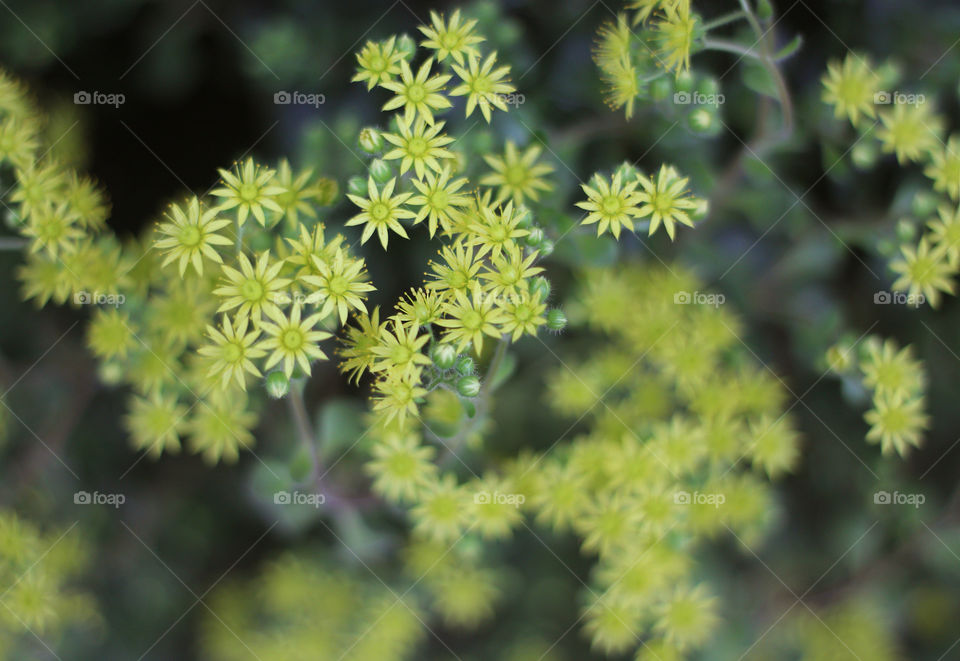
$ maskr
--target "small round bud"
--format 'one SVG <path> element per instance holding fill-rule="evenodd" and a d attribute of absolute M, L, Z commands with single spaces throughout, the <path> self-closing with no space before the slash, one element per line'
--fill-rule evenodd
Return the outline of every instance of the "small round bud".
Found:
<path fill-rule="evenodd" d="M 921 190 L 915 194 L 911 202 L 911 210 L 913 214 L 919 218 L 927 218 L 935 213 L 938 205 L 938 197 L 932 192 L 925 190 Z"/>
<path fill-rule="evenodd" d="M 538 296 L 540 301 L 545 301 L 549 298 L 551 291 L 551 286 L 549 280 L 543 276 L 537 276 L 530 282 L 530 291 L 531 295 Z"/>
<path fill-rule="evenodd" d="M 539 252 L 542 257 L 546 257 L 550 255 L 554 250 L 555 245 L 553 241 L 545 237 L 540 243 L 538 247 Z"/>
<path fill-rule="evenodd" d="M 697 198 L 694 205 L 696 205 L 690 214 L 692 220 L 697 221 L 704 219 L 708 215 L 710 208 L 709 201 L 705 198 Z"/>
<path fill-rule="evenodd" d="M 720 88 L 718 80 L 711 76 L 706 76 L 697 84 L 697 91 L 704 96 L 714 96 L 720 93 Z"/>
<path fill-rule="evenodd" d="M 358 176 L 353 176 L 348 181 L 347 189 L 350 194 L 361 197 L 366 197 L 368 193 L 368 183 L 365 178 Z"/>
<path fill-rule="evenodd" d="M 289 392 L 290 384 L 289 380 L 285 373 L 281 371 L 275 371 L 268 374 L 265 380 L 265 388 L 270 397 L 277 399 L 283 398 Z"/>
<path fill-rule="evenodd" d="M 552 309 L 547 313 L 546 322 L 547 328 L 554 331 L 562 331 L 567 325 L 567 318 L 561 309 Z"/>
<path fill-rule="evenodd" d="M 401 53 L 402 57 L 406 60 L 411 59 L 416 50 L 416 43 L 408 34 L 402 34 L 396 42 L 396 50 Z"/>
<path fill-rule="evenodd" d="M 634 180 L 639 176 L 639 170 L 633 165 L 625 161 L 618 167 L 614 173 L 614 176 L 619 175 L 624 183 Z"/>
<path fill-rule="evenodd" d="M 454 365 L 455 370 L 461 375 L 465 376 L 468 375 L 472 375 L 475 371 L 475 364 L 472 358 L 468 356 L 461 356 L 456 361 Z"/>
<path fill-rule="evenodd" d="M 370 127 L 366 127 L 360 131 L 358 139 L 358 146 L 364 151 L 370 154 L 374 154 L 380 152 L 383 148 L 384 141 L 382 135 L 377 129 Z"/>
<path fill-rule="evenodd" d="M 913 243 L 915 240 L 917 228 L 914 222 L 908 219 L 900 219 L 896 225 L 896 231 L 897 239 L 902 243 Z"/>
<path fill-rule="evenodd" d="M 542 228 L 538 226 L 535 226 L 529 229 L 529 234 L 524 238 L 525 242 L 529 247 L 537 248 L 546 236 Z"/>
<path fill-rule="evenodd" d="M 393 170 L 384 160 L 378 158 L 371 162 L 369 170 L 371 177 L 379 184 L 386 184 L 393 176 Z"/>
<path fill-rule="evenodd" d="M 453 368 L 457 361 L 458 353 L 453 345 L 444 343 L 438 343 L 433 345 L 430 351 L 430 357 L 433 363 L 439 368 L 444 370 Z"/>
<path fill-rule="evenodd" d="M 461 377 L 457 382 L 456 387 L 458 392 L 461 396 L 470 398 L 475 397 L 479 394 L 481 386 L 479 379 L 471 375 Z"/>
<path fill-rule="evenodd" d="M 675 83 L 675 88 L 677 92 L 685 92 L 689 93 L 693 91 L 696 82 L 693 74 L 688 71 L 682 71 L 676 76 Z"/>
<path fill-rule="evenodd" d="M 673 94 L 674 87 L 670 76 L 664 75 L 651 82 L 649 89 L 650 94 L 652 99 L 657 102 L 662 101 L 668 98 Z"/>
<path fill-rule="evenodd" d="M 687 118 L 687 125 L 693 132 L 704 133 L 711 131 L 714 127 L 714 114 L 705 108 L 698 108 L 690 112 Z"/>
<path fill-rule="evenodd" d="M 533 216 L 530 210 L 526 205 L 521 203 L 521 204 L 515 206 L 515 213 L 518 218 L 518 227 L 522 229 L 528 229 L 531 225 L 533 221 Z"/>
<path fill-rule="evenodd" d="M 872 168 L 877 162 L 879 155 L 879 148 L 874 141 L 862 140 L 855 144 L 851 151 L 851 160 L 856 167 L 862 170 L 866 170 Z"/>

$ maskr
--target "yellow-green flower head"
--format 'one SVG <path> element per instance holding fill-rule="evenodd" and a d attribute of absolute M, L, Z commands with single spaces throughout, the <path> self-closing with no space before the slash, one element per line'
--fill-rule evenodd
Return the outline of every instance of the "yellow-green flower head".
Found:
<path fill-rule="evenodd" d="M 901 247 L 902 257 L 890 262 L 890 269 L 901 275 L 893 284 L 893 290 L 906 291 L 913 297 L 923 295 L 928 303 L 935 308 L 939 305 L 941 292 L 954 295 L 954 284 L 952 277 L 956 270 L 950 265 L 946 250 L 942 245 L 931 248 L 928 237 L 924 235 L 916 248 L 906 245 Z"/>
<path fill-rule="evenodd" d="M 173 282 L 161 295 L 152 298 L 146 313 L 146 325 L 160 334 L 167 341 L 178 346 L 195 345 L 201 341 L 210 318 L 215 313 L 218 302 L 206 284 L 194 279 Z"/>
<path fill-rule="evenodd" d="M 295 176 L 287 159 L 283 158 L 280 162 L 276 172 L 275 185 L 284 191 L 275 196 L 275 202 L 279 205 L 286 220 L 292 229 L 300 226 L 299 218 L 301 213 L 311 218 L 316 218 L 316 211 L 310 200 L 316 199 L 319 191 L 312 183 L 313 171 L 309 168 L 302 170 Z"/>
<path fill-rule="evenodd" d="M 502 314 L 501 329 L 504 334 L 512 334 L 511 340 L 515 342 L 524 334 L 533 336 L 537 334 L 538 328 L 546 323 L 545 311 L 547 306 L 540 300 L 539 294 L 533 294 L 525 291 L 518 294 L 508 294 L 500 305 L 500 310 Z"/>
<path fill-rule="evenodd" d="M 400 73 L 400 62 L 403 58 L 402 53 L 395 48 L 395 37 L 391 37 L 383 42 L 368 41 L 360 52 L 356 54 L 358 65 L 358 71 L 352 79 L 353 82 L 366 82 L 367 90 L 371 90 L 377 85 L 392 81 L 394 77 Z"/>
<path fill-rule="evenodd" d="M 880 113 L 880 119 L 883 125 L 877 132 L 877 137 L 881 142 L 881 148 L 884 153 L 895 153 L 900 164 L 910 161 L 920 162 L 943 144 L 940 137 L 943 132 L 944 118 L 933 113 L 932 104 L 922 102 L 917 104 L 898 103 L 894 105 L 892 110 L 886 110 Z"/>
<path fill-rule="evenodd" d="M 87 344 L 91 351 L 99 358 L 106 360 L 114 358 L 125 358 L 130 350 L 138 345 L 133 328 L 134 324 L 127 313 L 116 308 L 98 308 L 92 316 L 87 331 Z"/>
<path fill-rule="evenodd" d="M 330 333 L 313 329 L 326 315 L 317 313 L 301 320 L 301 304 L 294 303 L 288 316 L 277 310 L 271 310 L 268 314 L 273 323 L 266 321 L 261 322 L 261 328 L 267 337 L 258 345 L 260 349 L 271 352 L 267 358 L 264 368 L 269 370 L 282 361 L 282 369 L 288 378 L 292 376 L 295 364 L 307 375 L 311 374 L 310 364 L 312 360 L 325 360 L 328 356 L 317 346 L 318 342 L 331 337 Z"/>
<path fill-rule="evenodd" d="M 960 266 L 960 209 L 945 205 L 941 205 L 938 209 L 939 218 L 928 222 L 931 239 L 936 247 L 945 251 L 950 266 L 956 269 Z"/>
<path fill-rule="evenodd" d="M 493 171 L 480 179 L 480 185 L 500 187 L 493 203 L 497 204 L 510 198 L 517 204 L 522 204 L 527 197 L 534 201 L 539 201 L 539 193 L 552 190 L 553 186 L 543 178 L 554 171 L 553 166 L 547 163 L 536 163 L 543 149 L 537 145 L 530 145 L 523 153 L 519 153 L 514 142 L 507 140 L 503 157 L 491 155 L 484 155 L 484 159 Z"/>
<path fill-rule="evenodd" d="M 339 234 L 328 241 L 325 236 L 325 229 L 322 223 L 317 223 L 310 231 L 302 223 L 299 228 L 299 238 L 286 238 L 290 248 L 291 254 L 286 258 L 287 262 L 298 267 L 297 277 L 301 278 L 306 275 L 317 275 L 316 261 L 330 263 L 336 256 L 344 240 L 343 236 Z"/>
<path fill-rule="evenodd" d="M 446 232 L 450 232 L 455 221 L 461 217 L 460 209 L 470 204 L 470 197 L 458 191 L 469 182 L 466 178 L 451 179 L 451 171 L 448 164 L 438 175 L 430 171 L 425 171 L 425 179 L 413 179 L 412 183 L 420 194 L 411 197 L 408 203 L 412 207 L 420 207 L 412 223 L 417 224 L 427 218 L 430 237 L 433 238 L 438 226 Z"/>
<path fill-rule="evenodd" d="M 462 66 L 464 62 L 464 56 L 479 57 L 479 52 L 473 45 L 483 42 L 485 38 L 473 33 L 477 20 L 471 19 L 461 22 L 460 10 L 456 9 L 452 14 L 449 21 L 445 22 L 443 15 L 434 11 L 430 11 L 431 21 L 431 26 L 418 26 L 419 31 L 427 38 L 421 42 L 421 46 L 436 51 L 437 62 L 442 62 L 449 56 L 458 64 Z"/>
<path fill-rule="evenodd" d="M 19 118 L 10 116 L 0 121 L 0 161 L 5 161 L 22 168 L 35 161 L 39 144 L 36 138 L 39 128 L 34 120 L 27 118 Z"/>
<path fill-rule="evenodd" d="M 232 380 L 236 382 L 242 390 L 246 390 L 246 373 L 251 374 L 256 377 L 262 376 L 259 370 L 252 361 L 265 355 L 266 351 L 256 344 L 261 330 L 250 328 L 249 319 L 245 313 L 232 320 L 223 314 L 220 329 L 208 326 L 209 343 L 197 350 L 200 355 L 211 358 L 209 375 L 220 379 L 222 389 L 226 389 Z"/>
<path fill-rule="evenodd" d="M 222 312 L 237 308 L 235 314 L 239 316 L 249 316 L 255 324 L 259 324 L 262 313 L 277 310 L 277 302 L 283 299 L 282 293 L 291 283 L 291 279 L 278 277 L 285 262 L 279 260 L 271 264 L 269 251 L 264 251 L 259 256 L 254 266 L 245 253 L 239 253 L 238 258 L 239 270 L 225 264 L 221 267 L 225 278 L 220 287 L 214 289 L 213 293 L 224 300 L 217 311 Z"/>
<path fill-rule="evenodd" d="M 508 296 L 529 290 L 528 280 L 544 271 L 542 267 L 533 266 L 538 256 L 536 250 L 525 256 L 522 249 L 515 244 L 510 246 L 499 255 L 493 258 L 491 264 L 486 271 L 480 274 L 480 278 L 487 281 L 486 288 L 493 295 L 504 295 Z"/>
<path fill-rule="evenodd" d="M 314 265 L 317 275 L 303 276 L 300 280 L 316 289 L 307 296 L 307 302 L 313 304 L 323 304 L 320 313 L 324 319 L 336 309 L 341 324 L 345 324 L 348 311 L 352 308 L 366 313 L 364 301 L 366 293 L 375 289 L 366 279 L 363 259 L 350 258 L 344 249 L 338 248 L 332 260 L 326 261 L 314 256 Z"/>
<path fill-rule="evenodd" d="M 676 0 L 640 0 L 630 0 L 626 5 L 627 9 L 635 10 L 634 21 L 634 25 L 644 22 L 659 8 L 664 4 L 676 4 Z M 689 6 L 689 0 L 686 0 L 686 1 Z"/>
<path fill-rule="evenodd" d="M 640 514 L 637 508 L 637 502 L 628 498 L 621 492 L 606 492 L 598 495 L 584 510 L 579 518 L 573 522 L 574 527 L 583 538 L 582 547 L 584 551 L 596 552 L 602 557 L 609 557 L 614 549 L 623 549 L 630 538 L 635 535 L 640 521 Z"/>
<path fill-rule="evenodd" d="M 401 322 L 395 319 L 392 324 L 392 331 L 387 328 L 382 329 L 378 343 L 371 349 L 376 361 L 370 371 L 378 372 L 387 371 L 391 374 L 405 376 L 420 372 L 420 365 L 428 365 L 432 361 L 422 352 L 423 346 L 431 339 L 429 334 L 418 335 L 418 327 L 413 327 L 409 329 Z"/>
<path fill-rule="evenodd" d="M 887 338 L 883 343 L 873 342 L 866 345 L 866 355 L 861 361 L 860 366 L 864 376 L 863 383 L 874 390 L 877 395 L 902 395 L 910 397 L 918 395 L 925 387 L 925 378 L 921 363 L 913 358 L 911 346 L 899 350 L 895 341 Z"/>
<path fill-rule="evenodd" d="M 59 305 L 67 301 L 72 293 L 72 286 L 69 280 L 63 277 L 63 267 L 61 262 L 52 260 L 41 254 L 28 254 L 24 264 L 17 269 L 17 276 L 22 284 L 22 295 L 25 300 L 35 299 L 37 307 L 44 307 L 50 300 Z"/>
<path fill-rule="evenodd" d="M 110 212 L 110 205 L 105 198 L 104 194 L 90 178 L 80 176 L 77 172 L 72 171 L 66 183 L 65 200 L 72 211 L 77 217 L 80 225 L 89 230 L 98 231 L 104 229 Z"/>
<path fill-rule="evenodd" d="M 842 64 L 836 60 L 831 60 L 828 64 L 826 74 L 822 77 L 823 91 L 822 98 L 824 102 L 834 107 L 834 113 L 837 118 L 847 117 L 853 126 L 859 126 L 863 117 L 876 117 L 875 100 L 881 83 L 878 75 L 872 70 L 868 58 L 851 52 L 847 55 Z"/>
<path fill-rule="evenodd" d="M 655 180 L 640 174 L 638 181 L 641 187 L 638 198 L 640 204 L 639 213 L 640 218 L 650 217 L 649 236 L 653 234 L 662 223 L 672 241 L 675 236 L 675 226 L 677 222 L 693 227 L 693 222 L 689 215 L 690 211 L 697 208 L 697 201 L 691 197 L 686 187 L 689 179 L 680 176 L 674 168 L 662 164 Z"/>
<path fill-rule="evenodd" d="M 373 410 L 383 416 L 384 421 L 388 423 L 396 420 L 402 425 L 405 421 L 407 415 L 418 416 L 418 401 L 427 395 L 427 391 L 419 385 L 421 376 L 419 371 L 409 372 L 401 374 L 395 374 L 387 372 L 385 377 L 377 382 L 374 386 L 374 397 Z"/>
<path fill-rule="evenodd" d="M 48 160 L 40 162 L 31 162 L 27 167 L 16 170 L 17 186 L 13 191 L 10 197 L 11 202 L 19 203 L 18 213 L 21 219 L 28 219 L 34 210 L 51 206 L 65 206 L 66 202 L 65 190 L 66 178 L 66 173 L 58 163 Z"/>
<path fill-rule="evenodd" d="M 268 226 L 265 210 L 282 214 L 283 210 L 274 198 L 287 192 L 283 187 L 276 185 L 274 180 L 275 174 L 274 170 L 256 164 L 252 158 L 248 158 L 242 165 L 238 163 L 233 172 L 223 169 L 218 170 L 224 185 L 211 191 L 211 194 L 222 199 L 218 209 L 224 210 L 237 209 L 237 221 L 240 226 L 244 224 L 249 214 L 253 215 L 261 226 Z"/>
<path fill-rule="evenodd" d="M 471 497 L 457 482 L 452 474 L 447 473 L 430 485 L 422 495 L 418 504 L 413 508 L 411 515 L 414 521 L 415 532 L 428 539 L 450 544 L 460 538 L 466 527 L 466 517 Z"/>
<path fill-rule="evenodd" d="M 784 415 L 776 419 L 771 415 L 764 415 L 751 425 L 752 442 L 749 451 L 753 465 L 765 471 L 769 477 L 775 478 L 786 472 L 791 471 L 795 466 L 799 458 L 799 447 L 798 434 Z"/>
<path fill-rule="evenodd" d="M 444 166 L 441 161 L 454 158 L 454 154 L 444 147 L 455 140 L 448 135 L 440 133 L 446 123 L 440 121 L 429 126 L 421 117 L 413 123 L 399 116 L 397 122 L 400 134 L 384 133 L 383 138 L 395 147 L 384 153 L 384 159 L 389 160 L 401 159 L 400 174 L 405 174 L 412 165 L 418 179 L 422 180 L 427 172 L 427 168 L 435 172 L 443 172 Z"/>
<path fill-rule="evenodd" d="M 445 246 L 440 251 L 443 262 L 431 261 L 430 265 L 435 279 L 427 282 L 426 287 L 431 290 L 441 292 L 449 290 L 458 291 L 466 291 L 474 281 L 482 265 L 482 260 L 475 253 L 472 247 L 466 246 L 461 243 L 457 243 L 452 246 Z"/>
<path fill-rule="evenodd" d="M 380 335 L 386 327 L 386 322 L 380 323 L 379 316 L 379 308 L 375 308 L 371 314 L 362 313 L 355 316 L 359 326 L 348 326 L 342 347 L 339 352 L 339 367 L 340 371 L 347 374 L 349 380 L 358 383 L 361 376 L 372 367 L 376 359 L 372 349 L 379 343 Z"/>
<path fill-rule="evenodd" d="M 947 143 L 940 148 L 934 149 L 930 155 L 930 164 L 924 169 L 924 174 L 933 181 L 935 191 L 944 192 L 955 202 L 960 200 L 960 135 L 951 135 Z"/>
<path fill-rule="evenodd" d="M 523 229 L 521 225 L 525 219 L 528 212 L 524 209 L 514 208 L 514 204 L 511 200 L 505 206 L 495 210 L 494 207 L 478 203 L 477 211 L 469 227 L 469 238 L 466 245 L 478 246 L 477 259 L 481 258 L 489 253 L 491 257 L 495 258 L 500 256 L 502 252 L 516 246 L 516 240 L 529 235 L 529 230 Z"/>
<path fill-rule="evenodd" d="M 588 199 L 575 205 L 589 212 L 581 223 L 585 225 L 596 223 L 598 237 L 608 230 L 618 239 L 622 229 L 634 230 L 633 218 L 641 215 L 639 207 L 642 198 L 636 189 L 640 182 L 636 179 L 624 184 L 619 171 L 609 182 L 598 174 L 593 175 L 592 186 L 584 184 L 580 185 Z"/>
<path fill-rule="evenodd" d="M 440 317 L 443 300 L 442 296 L 433 290 L 427 290 L 420 288 L 407 293 L 397 304 L 398 313 L 394 316 L 405 324 L 414 329 L 423 326 L 428 326 L 433 323 Z"/>
<path fill-rule="evenodd" d="M 654 33 L 654 38 L 658 45 L 657 59 L 667 70 L 674 71 L 678 75 L 682 72 L 689 70 L 691 49 L 693 45 L 699 19 L 690 9 L 689 2 L 679 2 L 675 4 L 664 4 L 662 13 L 652 26 Z"/>
<path fill-rule="evenodd" d="M 213 465 L 221 460 L 230 463 L 237 461 L 240 448 L 248 449 L 255 443 L 251 430 L 257 423 L 257 416 L 247 409 L 247 399 L 244 393 L 238 391 L 221 396 L 213 393 L 206 400 L 202 399 L 192 408 L 186 425 L 191 438 L 192 451 L 202 454 L 205 461 Z"/>
<path fill-rule="evenodd" d="M 222 259 L 215 246 L 231 245 L 232 241 L 221 233 L 222 229 L 231 224 L 230 220 L 218 217 L 218 209 L 203 209 L 198 198 L 194 196 L 188 200 L 184 206 L 173 204 L 166 213 L 168 222 L 160 223 L 156 230 L 160 236 L 155 242 L 155 246 L 166 254 L 163 267 L 177 260 L 180 276 L 184 275 L 188 264 L 192 265 L 199 276 L 203 274 L 203 258 L 208 259 L 218 264 L 222 264 Z"/>
<path fill-rule="evenodd" d="M 453 299 L 445 304 L 443 308 L 445 317 L 437 321 L 437 324 L 447 329 L 444 335 L 443 341 L 456 343 L 459 351 L 463 351 L 472 344 L 477 354 L 481 355 L 484 335 L 500 339 L 503 333 L 500 327 L 504 320 L 503 311 L 496 306 L 496 298 L 484 293 L 478 282 L 473 281 L 469 295 L 462 290 L 454 290 Z"/>
<path fill-rule="evenodd" d="M 348 194 L 349 199 L 363 210 L 346 222 L 346 226 L 364 225 L 360 244 L 364 243 L 376 232 L 383 248 L 387 250 L 389 229 L 404 238 L 408 238 L 406 231 L 399 221 L 406 218 L 414 218 L 415 214 L 402 206 L 412 196 L 410 192 L 393 194 L 397 178 L 392 178 L 379 190 L 373 178 L 368 177 L 368 197 L 364 198 L 354 195 Z"/>
<path fill-rule="evenodd" d="M 31 240 L 29 248 L 30 253 L 42 252 L 51 259 L 56 259 L 65 253 L 72 253 L 76 251 L 78 242 L 83 236 L 83 231 L 76 224 L 77 217 L 71 213 L 68 207 L 65 203 L 55 206 L 49 202 L 40 206 L 33 208 L 25 226 L 21 230 L 23 235 Z"/>
<path fill-rule="evenodd" d="M 180 358 L 182 351 L 182 347 L 175 347 L 159 338 L 148 335 L 145 340 L 135 335 L 138 345 L 137 349 L 131 356 L 127 375 L 127 379 L 141 394 L 151 394 L 163 389 L 174 389 L 181 385 L 179 374 L 182 369 Z"/>
<path fill-rule="evenodd" d="M 495 50 L 481 63 L 481 57 L 469 56 L 467 67 L 454 65 L 453 69 L 463 82 L 450 92 L 451 96 L 467 96 L 465 116 L 469 117 L 477 106 L 487 123 L 491 122 L 491 106 L 505 112 L 509 109 L 504 97 L 516 92 L 516 88 L 506 79 L 510 72 L 510 66 L 503 66 L 495 69 L 497 54 Z"/>
<path fill-rule="evenodd" d="M 447 109 L 453 104 L 442 94 L 445 85 L 452 76 L 448 74 L 431 76 L 433 59 L 429 58 L 423 63 L 415 77 L 406 59 L 400 59 L 400 79 L 381 82 L 380 86 L 395 93 L 395 97 L 382 106 L 382 110 L 386 111 L 403 108 L 405 122 L 410 125 L 417 115 L 428 124 L 434 124 L 433 111 Z"/>
<path fill-rule="evenodd" d="M 129 406 L 129 412 L 125 419 L 125 424 L 135 448 L 145 450 L 154 460 L 165 451 L 174 454 L 178 453 L 181 447 L 180 440 L 186 426 L 187 407 L 179 403 L 175 395 L 166 395 L 156 392 L 148 397 L 132 396 Z"/>
<path fill-rule="evenodd" d="M 921 444 L 923 431 L 929 427 L 929 418 L 923 413 L 923 397 L 909 397 L 898 394 L 879 394 L 874 400 L 874 407 L 865 413 L 864 419 L 871 427 L 866 436 L 868 442 L 881 444 L 882 454 L 889 454 L 894 451 L 903 456 L 908 452 L 911 446 L 917 447 Z"/>
<path fill-rule="evenodd" d="M 719 621 L 716 611 L 717 600 L 707 592 L 705 586 L 700 585 L 693 588 L 679 587 L 663 604 L 654 628 L 665 640 L 682 650 L 698 647 L 708 640 Z"/>
<path fill-rule="evenodd" d="M 436 452 L 432 446 L 422 445 L 415 434 L 389 434 L 384 440 L 376 442 L 371 450 L 372 460 L 366 464 L 365 469 L 373 478 L 373 490 L 393 502 L 414 502 L 425 488 L 434 482 L 437 469 L 432 460 Z"/>

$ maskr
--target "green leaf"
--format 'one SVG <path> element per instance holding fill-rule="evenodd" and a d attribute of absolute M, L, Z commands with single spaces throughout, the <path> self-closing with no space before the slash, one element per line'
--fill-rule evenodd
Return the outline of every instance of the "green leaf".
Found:
<path fill-rule="evenodd" d="M 787 44 L 775 54 L 774 59 L 778 61 L 789 57 L 799 50 L 803 43 L 803 39 L 801 35 L 798 34 Z"/>
<path fill-rule="evenodd" d="M 507 352 L 504 355 L 497 369 L 496 373 L 491 376 L 491 388 L 495 389 L 507 381 L 514 371 L 516 367 L 517 361 L 514 354 Z"/>
<path fill-rule="evenodd" d="M 348 447 L 361 437 L 365 430 L 362 424 L 363 408 L 358 402 L 350 399 L 341 398 L 331 400 L 325 403 L 320 410 L 318 431 L 323 454 L 327 455 L 340 449 Z"/>
<path fill-rule="evenodd" d="M 747 62 L 745 59 L 742 76 L 744 82 L 751 90 L 775 99 L 779 97 L 776 84 L 768 69 L 755 62 Z"/>

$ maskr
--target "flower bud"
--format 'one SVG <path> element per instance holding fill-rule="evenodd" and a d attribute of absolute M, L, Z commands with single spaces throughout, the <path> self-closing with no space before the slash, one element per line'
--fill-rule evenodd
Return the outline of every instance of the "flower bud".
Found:
<path fill-rule="evenodd" d="M 567 326 L 567 318 L 561 309 L 552 309 L 547 314 L 546 321 L 546 325 L 550 330 L 557 331 L 561 331 Z"/>
<path fill-rule="evenodd" d="M 475 365 L 473 359 L 468 356 L 462 356 L 457 359 L 454 365 L 455 370 L 461 375 L 472 375 L 475 370 Z"/>
<path fill-rule="evenodd" d="M 449 369 L 454 367 L 457 361 L 458 353 L 453 345 L 444 343 L 435 343 L 430 351 L 430 357 L 433 363 L 439 368 L 444 370 Z"/>
<path fill-rule="evenodd" d="M 406 60 L 410 60 L 413 56 L 416 50 L 416 43 L 408 34 L 402 34 L 396 42 L 396 49 L 402 56 Z"/>
<path fill-rule="evenodd" d="M 458 392 L 461 396 L 470 398 L 475 397 L 479 394 L 481 386 L 479 379 L 472 375 L 470 376 L 462 376 L 457 382 L 456 387 Z"/>
<path fill-rule="evenodd" d="M 543 276 L 537 276 L 530 282 L 530 291 L 531 295 L 538 296 L 540 301 L 547 301 L 551 292 L 551 286 L 549 280 Z"/>
<path fill-rule="evenodd" d="M 866 170 L 872 168 L 877 162 L 879 155 L 879 149 L 877 145 L 874 141 L 862 140 L 855 144 L 851 150 L 851 160 L 856 167 L 862 170 Z"/>
<path fill-rule="evenodd" d="M 705 108 L 698 108 L 690 112 L 687 118 L 687 125 L 693 131 L 700 133 L 705 133 L 710 131 L 715 127 L 714 118 L 714 114 Z"/>
<path fill-rule="evenodd" d="M 534 226 L 529 230 L 529 234 L 524 239 L 526 244 L 530 247 L 537 248 L 544 239 L 545 238 L 545 234 L 542 228 L 538 226 Z"/>
<path fill-rule="evenodd" d="M 349 179 L 348 184 L 348 192 L 353 195 L 361 197 L 366 197 L 368 193 L 368 184 L 365 178 L 358 176 L 354 176 Z"/>
<path fill-rule="evenodd" d="M 265 388 L 270 396 L 275 399 L 283 398 L 289 391 L 290 383 L 285 373 L 281 371 L 275 371 L 268 374 L 265 380 Z"/>
<path fill-rule="evenodd" d="M 550 255 L 554 250 L 555 245 L 553 241 L 545 237 L 540 243 L 538 247 L 539 252 L 542 257 L 546 257 Z"/>
<path fill-rule="evenodd" d="M 653 100 L 657 102 L 662 101 L 670 97 L 673 92 L 673 84 L 670 76 L 665 75 L 656 79 L 650 84 L 649 89 L 650 95 Z"/>
<path fill-rule="evenodd" d="M 358 146 L 364 151 L 370 154 L 374 154 L 380 152 L 383 148 L 384 141 L 382 135 L 377 129 L 370 127 L 366 127 L 361 130 L 358 139 Z"/>
<path fill-rule="evenodd" d="M 371 177 L 379 184 L 386 184 L 393 176 L 393 170 L 384 160 L 378 158 L 371 162 L 369 170 Z"/>

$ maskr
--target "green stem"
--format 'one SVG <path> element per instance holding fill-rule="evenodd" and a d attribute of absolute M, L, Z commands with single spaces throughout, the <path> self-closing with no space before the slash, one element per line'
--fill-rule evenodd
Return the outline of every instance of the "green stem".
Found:
<path fill-rule="evenodd" d="M 483 400 L 491 389 L 495 375 L 506 354 L 507 347 L 509 343 L 503 336 L 498 343 L 494 354 L 488 366 L 478 398 Z"/>
<path fill-rule="evenodd" d="M 703 30 L 708 31 L 735 21 L 748 16 L 743 10 L 735 10 L 737 11 L 730 12 L 705 23 L 701 26 Z"/>
<path fill-rule="evenodd" d="M 304 386 L 303 382 L 298 380 L 292 383 L 287 399 L 299 440 L 308 451 L 312 462 L 312 466 L 310 482 L 314 484 L 318 481 L 321 471 L 321 463 L 317 447 L 315 434 L 307 412 L 303 394 Z"/>
<path fill-rule="evenodd" d="M 764 60 L 763 56 L 751 48 L 747 48 L 737 43 L 724 40 L 705 38 L 702 43 L 705 49 L 732 53 L 745 57 L 750 57 L 760 61 Z"/>

